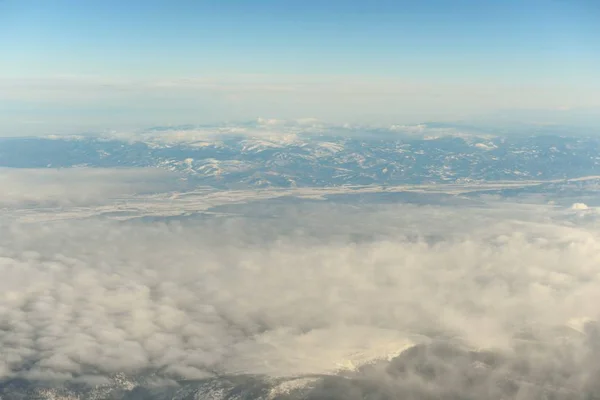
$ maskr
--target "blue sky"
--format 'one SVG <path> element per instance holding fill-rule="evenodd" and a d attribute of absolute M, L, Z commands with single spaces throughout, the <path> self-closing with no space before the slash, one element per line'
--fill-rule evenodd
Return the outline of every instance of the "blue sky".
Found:
<path fill-rule="evenodd" d="M 600 2 L 592 0 L 488 0 L 358 1 L 354 0 L 304 1 L 268 0 L 226 1 L 129 1 L 0 0 L 0 113 L 0 128 L 21 129 L 48 126 L 82 129 L 86 126 L 137 125 L 156 123 L 193 123 L 252 118 L 257 116 L 289 118 L 318 117 L 323 119 L 408 122 L 426 119 L 459 119 L 513 108 L 558 111 L 600 108 Z"/>

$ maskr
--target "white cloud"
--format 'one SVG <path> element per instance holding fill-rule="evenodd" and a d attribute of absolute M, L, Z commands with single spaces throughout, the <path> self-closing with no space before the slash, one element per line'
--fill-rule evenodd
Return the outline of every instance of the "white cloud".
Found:
<path fill-rule="evenodd" d="M 587 210 L 590 208 L 584 203 L 573 203 L 572 207 L 570 207 L 574 210 Z"/>
<path fill-rule="evenodd" d="M 469 348 L 496 349 L 509 355 L 520 345 L 515 336 L 531 330 L 550 348 L 535 356 L 542 367 L 559 361 L 553 352 L 561 351 L 564 339 L 551 333 L 554 328 L 571 326 L 578 320 L 598 320 L 600 297 L 600 280 L 596 272 L 600 251 L 599 231 L 548 221 L 549 208 L 522 210 L 511 207 L 486 210 L 396 206 L 349 214 L 347 210 L 326 206 L 309 213 L 294 210 L 277 219 L 260 221 L 237 219 L 177 224 L 119 223 L 89 219 L 40 224 L 22 224 L 11 219 L 1 219 L 0 264 L 0 344 L 3 376 L 63 378 L 137 372 L 150 367 L 164 374 L 196 378 L 218 371 L 292 375 L 333 371 L 376 357 L 394 356 L 408 344 L 426 342 L 440 334 L 458 338 Z M 573 376 L 584 379 L 591 362 L 585 358 L 585 343 L 577 344 L 583 354 L 574 354 Z M 361 240 L 350 239 L 358 233 L 368 238 Z M 294 234 L 284 233 L 294 226 Z"/>
<path fill-rule="evenodd" d="M 599 368 L 594 327 L 600 317 L 600 278 L 596 272 L 600 257 L 600 232 L 594 223 L 563 218 L 572 212 L 546 205 L 513 204 L 497 201 L 478 208 L 404 205 L 337 205 L 326 202 L 280 205 L 274 218 L 235 217 L 191 220 L 173 223 L 74 218 L 40 223 L 23 223 L 18 216 L 28 209 L 27 199 L 37 199 L 42 204 L 54 204 L 64 214 L 100 203 L 98 208 L 108 212 L 122 206 L 118 196 L 156 189 L 167 176 L 148 171 L 78 169 L 70 171 L 17 171 L 2 187 L 21 186 L 9 209 L 0 212 L 0 376 L 58 380 L 71 379 L 96 384 L 115 373 L 133 374 L 150 369 L 165 377 L 203 378 L 216 373 L 262 373 L 272 376 L 327 373 L 351 369 L 377 358 L 390 360 L 412 344 L 452 341 L 468 349 L 491 349 L 500 353 L 499 364 L 481 390 L 493 391 L 505 376 L 547 387 L 559 387 L 577 391 L 594 384 L 589 374 Z M 427 382 L 420 382 L 415 369 L 400 383 L 376 368 L 369 375 L 398 390 L 404 384 L 436 390 L 463 390 L 461 374 L 489 371 L 489 363 L 443 369 L 451 362 L 434 353 L 434 346 L 423 354 L 431 367 L 446 371 Z M 167 213 L 167 208 L 186 208 L 189 194 L 178 197 L 138 196 L 143 212 Z M 76 195 L 98 186 L 86 199 Z M 209 204 L 215 193 L 200 194 Z M 240 193 L 224 192 L 218 195 L 233 198 Z"/>
<path fill-rule="evenodd" d="M 253 121 L 242 123 L 219 124 L 212 126 L 162 126 L 158 129 L 154 128 L 114 130 L 97 135 L 105 139 L 113 139 L 131 142 L 141 142 L 151 145 L 159 146 L 177 144 L 183 144 L 199 147 L 203 147 L 211 145 L 220 146 L 225 138 L 239 137 L 247 139 L 256 139 L 261 140 L 263 144 L 269 147 L 277 147 L 283 144 L 303 143 L 302 140 L 312 136 L 361 137 L 372 137 L 380 135 L 390 138 L 418 138 L 433 139 L 446 136 L 462 137 L 469 140 L 474 137 L 490 139 L 493 135 L 483 133 L 475 128 L 467 128 L 447 126 L 443 128 L 433 127 L 426 124 L 410 125 L 389 125 L 385 124 L 371 125 L 343 124 L 326 123 L 315 118 L 308 118 L 295 120 L 275 119 L 258 118 Z M 47 135 L 46 137 L 54 139 L 68 138 L 79 139 L 83 135 Z M 486 146 L 490 148 L 489 142 Z"/>
<path fill-rule="evenodd" d="M 226 137 L 239 137 L 261 139 L 276 146 L 297 141 L 296 135 L 303 133 L 312 134 L 324 132 L 323 126 L 315 124 L 311 125 L 298 123 L 294 121 L 276 120 L 265 120 L 259 117 L 255 123 L 249 124 L 237 124 L 219 125 L 211 127 L 187 127 L 181 128 L 177 127 L 154 130 L 150 129 L 142 131 L 128 130 L 110 132 L 101 136 L 108 139 L 115 139 L 133 142 L 143 142 L 151 145 L 180 144 L 186 144 L 194 146 L 221 145 L 219 141 Z"/>

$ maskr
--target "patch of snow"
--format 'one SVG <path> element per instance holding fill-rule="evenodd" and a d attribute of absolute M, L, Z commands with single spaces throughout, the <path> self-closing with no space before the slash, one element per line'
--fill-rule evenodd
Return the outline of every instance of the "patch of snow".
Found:
<path fill-rule="evenodd" d="M 272 388 L 269 392 L 267 399 L 275 399 L 283 395 L 287 395 L 296 390 L 302 389 L 318 381 L 318 378 L 314 377 L 306 377 L 290 380 L 285 381 Z"/>
<path fill-rule="evenodd" d="M 321 142 L 317 145 L 321 148 L 327 149 L 333 153 L 341 151 L 345 148 L 343 144 L 328 142 Z"/>
<path fill-rule="evenodd" d="M 488 144 L 482 143 L 477 143 L 476 142 L 475 147 L 488 151 L 492 150 L 498 147 L 493 144 L 494 143 L 486 143 Z"/>

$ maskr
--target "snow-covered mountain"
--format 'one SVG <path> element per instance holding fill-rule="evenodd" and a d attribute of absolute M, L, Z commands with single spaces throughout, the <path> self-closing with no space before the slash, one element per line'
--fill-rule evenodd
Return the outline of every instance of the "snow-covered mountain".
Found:
<path fill-rule="evenodd" d="M 476 134 L 462 134 L 453 130 L 433 129 L 410 130 L 398 133 L 394 127 L 384 131 L 369 131 L 359 136 L 355 127 L 351 131 L 352 135 L 343 135 L 343 131 L 331 129 L 291 129 L 286 127 L 264 130 L 183 127 L 179 129 L 153 129 L 134 135 L 117 135 L 65 137 L 9 138 L 0 139 L 0 166 L 22 168 L 64 168 L 80 166 L 97 167 L 157 167 L 182 173 L 200 184 L 221 187 L 286 187 L 356 185 L 373 184 L 436 183 L 478 181 L 563 179 L 600 173 L 600 139 L 592 137 L 538 136 L 522 136 L 504 137 Z"/>

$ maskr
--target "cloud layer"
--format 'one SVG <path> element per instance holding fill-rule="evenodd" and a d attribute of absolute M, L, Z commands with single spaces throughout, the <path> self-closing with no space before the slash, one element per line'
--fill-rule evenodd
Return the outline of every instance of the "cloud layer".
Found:
<path fill-rule="evenodd" d="M 428 398 L 435 397 L 542 398 L 549 393 L 567 399 L 597 392 L 594 376 L 600 369 L 598 324 L 600 231 L 593 201 L 573 196 L 557 206 L 538 196 L 512 203 L 495 196 L 480 197 L 471 202 L 436 200 L 433 195 L 412 198 L 413 204 L 390 202 L 377 204 L 377 198 L 344 191 L 326 201 L 315 191 L 228 191 L 162 192 L 182 186 L 173 175 L 151 170 L 110 170 L 80 168 L 60 170 L 3 170 L 3 191 L 0 202 L 0 395 L 36 396 L 47 385 L 60 387 L 41 398 L 52 398 L 61 390 L 87 398 L 95 398 L 67 388 L 82 382 L 93 392 L 117 385 L 128 393 L 136 385 L 122 376 L 174 379 L 202 379 L 167 390 L 199 390 L 203 393 L 250 393 L 258 384 L 265 399 L 300 390 L 299 398 Z M 111 219 L 122 210 L 132 219 Z M 148 398 L 189 398 L 163 394 Z M 576 206 L 584 199 L 589 209 Z"/>
<path fill-rule="evenodd" d="M 563 87 L 555 85 L 530 85 L 477 83 L 409 82 L 398 79 L 378 79 L 362 76 L 339 77 L 334 76 L 285 75 L 278 78 L 264 75 L 194 77 L 171 80 L 137 80 L 87 76 L 60 76 L 35 79 L 0 79 L 0 100 L 7 108 L 6 117 L 0 115 L 0 136 L 8 136 L 74 133 L 91 130 L 137 128 L 158 124 L 211 123 L 246 120 L 265 115 L 290 119 L 313 117 L 338 123 L 389 123 L 412 124 L 427 121 L 447 121 L 470 120 L 508 109 L 517 110 L 522 114 L 510 119 L 528 123 L 540 121 L 581 125 L 583 118 L 594 126 L 598 126 L 598 110 L 597 87 Z"/>
<path fill-rule="evenodd" d="M 572 359 L 570 385 L 577 388 L 597 362 L 589 360 L 586 328 L 598 315 L 600 281 L 597 269 L 600 247 L 597 230 L 557 223 L 543 210 L 527 217 L 510 207 L 485 210 L 398 206 L 349 213 L 345 210 L 336 213 L 326 207 L 299 216 L 291 209 L 274 220 L 231 219 L 189 223 L 121 223 L 89 219 L 26 225 L 4 217 L 1 224 L 0 265 L 0 346 L 3 350 L 0 376 L 34 379 L 94 379 L 118 372 L 133 374 L 151 370 L 168 377 L 200 378 L 222 373 L 259 373 L 274 376 L 292 376 L 348 369 L 374 358 L 391 358 L 410 345 L 442 339 L 454 341 L 470 349 L 486 349 L 513 356 L 525 334 L 546 349 L 529 355 L 526 361 L 541 368 L 561 361 L 555 353 L 570 350 Z"/>
<path fill-rule="evenodd" d="M 0 184 L 3 188 L 0 194 L 0 207 L 21 207 L 25 206 L 36 207 L 75 206 L 82 205 L 101 204 L 110 199 L 132 196 L 138 194 L 145 194 L 179 188 L 184 188 L 184 184 L 178 180 L 179 176 L 164 170 L 149 168 L 81 168 L 47 169 L 24 169 L 0 168 Z"/>

